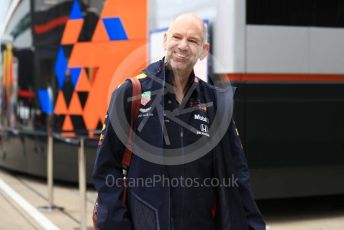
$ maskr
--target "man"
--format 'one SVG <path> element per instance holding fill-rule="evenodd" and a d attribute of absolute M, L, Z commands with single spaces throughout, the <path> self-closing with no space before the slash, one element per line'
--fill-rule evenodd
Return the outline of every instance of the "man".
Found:
<path fill-rule="evenodd" d="M 137 120 L 135 142 L 140 142 L 135 148 L 128 174 L 128 181 L 140 179 L 148 184 L 130 183 L 127 204 L 120 203 L 123 192 L 123 186 L 109 186 L 107 178 L 122 178 L 121 161 L 125 146 L 120 140 L 120 123 L 128 122 L 130 115 L 130 99 L 132 88 L 130 82 L 125 82 L 114 92 L 105 124 L 97 154 L 93 176 L 99 199 L 99 204 L 97 225 L 99 229 L 178 230 L 186 229 L 190 230 L 265 229 L 265 224 L 253 198 L 249 180 L 249 174 L 246 161 L 239 137 L 233 121 L 228 125 L 223 124 L 225 131 L 218 141 L 210 141 L 222 127 L 217 127 L 215 131 L 211 128 L 216 122 L 216 116 L 224 105 L 218 103 L 220 99 L 215 88 L 202 81 L 194 75 L 193 68 L 197 61 L 208 55 L 209 45 L 206 41 L 206 30 L 201 19 L 192 14 L 182 14 L 173 21 L 164 37 L 164 48 L 166 52 L 164 59 L 147 67 L 139 76 L 142 87 L 141 106 Z M 111 118 L 118 110 L 118 104 L 124 104 L 125 118 L 120 122 L 114 122 Z M 230 186 L 223 186 L 219 183 L 209 185 L 209 181 L 222 181 L 231 177 L 234 181 Z M 190 147 L 198 146 L 199 154 L 191 160 L 189 152 Z M 124 100 L 119 103 L 116 99 L 120 93 L 124 93 Z M 153 146 L 151 151 L 147 151 L 146 145 Z M 216 143 L 215 147 L 207 148 L 211 143 Z M 208 149 L 204 155 L 201 150 Z M 150 154 L 154 157 L 145 157 Z M 142 152 L 148 152 L 145 156 Z M 152 185 L 152 179 L 156 179 Z"/>

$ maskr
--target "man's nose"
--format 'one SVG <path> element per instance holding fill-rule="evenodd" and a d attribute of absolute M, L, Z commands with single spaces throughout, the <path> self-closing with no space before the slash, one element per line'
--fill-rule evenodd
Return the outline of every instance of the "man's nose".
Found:
<path fill-rule="evenodd" d="M 181 39 L 178 45 L 178 48 L 182 50 L 187 50 L 188 48 L 188 43 L 186 39 L 182 39 L 182 41 Z"/>

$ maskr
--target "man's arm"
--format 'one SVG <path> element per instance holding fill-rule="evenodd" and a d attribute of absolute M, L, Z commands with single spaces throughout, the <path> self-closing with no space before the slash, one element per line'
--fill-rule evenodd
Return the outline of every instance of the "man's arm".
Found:
<path fill-rule="evenodd" d="M 124 90 L 125 93 L 124 98 L 128 98 L 131 94 L 132 88 L 131 83 L 125 82 L 122 86 L 113 93 L 109 108 L 109 112 L 106 117 L 100 139 L 98 144 L 97 155 L 94 166 L 93 175 L 93 179 L 98 195 L 98 206 L 97 225 L 100 230 L 111 229 L 129 230 L 133 229 L 127 207 L 121 200 L 123 192 L 123 186 L 120 186 L 122 182 L 122 158 L 125 147 L 116 134 L 111 123 L 111 111 L 115 111 L 110 107 L 115 105 L 114 96 Z M 124 106 L 126 117 L 127 121 L 122 122 L 128 122 L 129 113 L 131 104 L 124 101 Z"/>
<path fill-rule="evenodd" d="M 249 229 L 256 230 L 265 230 L 265 223 L 259 210 L 254 199 L 254 198 L 250 182 L 250 175 L 245 155 L 237 129 L 233 119 L 229 128 L 230 136 L 230 140 L 232 151 L 232 155 L 234 170 L 235 175 L 238 179 L 240 195 L 243 203 L 247 218 Z"/>

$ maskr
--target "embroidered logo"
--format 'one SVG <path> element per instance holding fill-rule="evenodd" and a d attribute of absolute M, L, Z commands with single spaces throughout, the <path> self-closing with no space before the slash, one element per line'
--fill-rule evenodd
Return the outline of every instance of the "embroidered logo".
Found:
<path fill-rule="evenodd" d="M 195 107 L 202 111 L 207 112 L 207 107 L 206 105 L 201 103 L 200 100 L 194 100 L 190 101 L 190 107 Z"/>
<path fill-rule="evenodd" d="M 149 108 L 141 108 L 138 110 L 142 113 L 146 113 L 150 111 L 152 107 L 147 107 Z"/>
<path fill-rule="evenodd" d="M 205 136 L 210 137 L 209 133 L 208 132 L 209 130 L 207 125 L 203 124 L 201 124 L 200 127 L 200 131 L 196 131 L 198 132 L 195 134 L 200 135 L 201 135 Z"/>
<path fill-rule="evenodd" d="M 141 105 L 145 106 L 146 105 L 150 102 L 151 98 L 151 91 L 145 91 L 147 92 L 143 92 L 141 96 Z"/>
<path fill-rule="evenodd" d="M 208 132 L 208 126 L 204 124 L 201 124 L 200 127 L 201 128 L 201 132 L 209 133 Z"/>
<path fill-rule="evenodd" d="M 206 122 L 207 123 L 209 123 L 209 119 L 206 117 L 202 116 L 199 114 L 195 114 L 194 117 L 194 119 Z"/>
<path fill-rule="evenodd" d="M 150 117 L 154 115 L 152 114 L 154 113 L 150 112 L 152 108 L 153 107 L 150 107 L 146 108 L 141 108 L 139 109 L 140 113 L 138 116 L 138 118 L 143 117 Z"/>
<path fill-rule="evenodd" d="M 107 127 L 106 126 L 106 121 L 108 117 L 108 114 L 106 114 L 104 123 L 103 124 L 100 137 L 98 143 L 98 145 L 102 145 L 103 139 L 105 138 L 105 134 L 104 134 L 105 132 L 103 131 L 105 131 Z"/>

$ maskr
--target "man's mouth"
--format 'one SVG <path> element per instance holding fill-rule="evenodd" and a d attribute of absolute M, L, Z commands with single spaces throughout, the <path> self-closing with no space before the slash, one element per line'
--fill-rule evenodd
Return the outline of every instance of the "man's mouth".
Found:
<path fill-rule="evenodd" d="M 185 61 L 187 58 L 187 56 L 183 54 L 177 53 L 175 53 L 175 58 L 176 56 L 177 61 Z"/>

